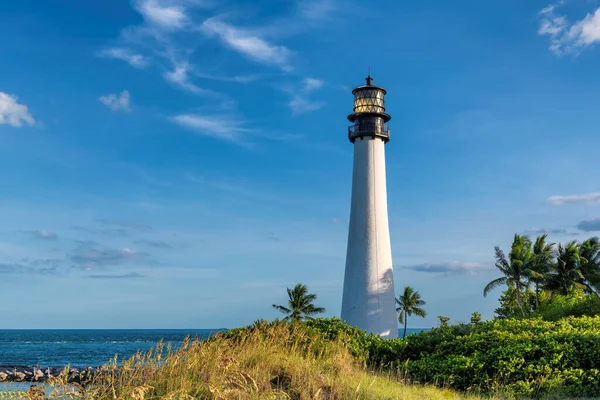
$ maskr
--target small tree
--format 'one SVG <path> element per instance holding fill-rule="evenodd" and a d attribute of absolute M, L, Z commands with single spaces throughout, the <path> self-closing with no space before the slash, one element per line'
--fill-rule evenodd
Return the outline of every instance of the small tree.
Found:
<path fill-rule="evenodd" d="M 396 299 L 397 306 L 396 311 L 400 313 L 398 319 L 400 323 L 404 325 L 404 332 L 403 337 L 406 337 L 407 321 L 408 316 L 414 314 L 421 317 L 426 317 L 426 311 L 420 307 L 426 304 L 421 298 L 421 295 L 410 286 L 405 286 L 403 294 Z"/>
<path fill-rule="evenodd" d="M 450 319 L 449 317 L 445 316 L 437 316 L 437 319 L 438 317 L 440 323 L 440 327 L 443 328 L 448 327 L 448 323 Z"/>
<path fill-rule="evenodd" d="M 475 325 L 480 323 L 482 318 L 481 314 L 477 312 L 474 312 L 471 317 L 470 321 L 472 325 Z"/>
<path fill-rule="evenodd" d="M 315 307 L 313 303 L 317 296 L 314 294 L 309 294 L 306 286 L 299 283 L 293 289 L 287 288 L 288 300 L 288 307 L 273 304 L 274 308 L 283 313 L 288 314 L 283 320 L 290 320 L 293 322 L 298 322 L 305 318 L 312 319 L 313 315 L 325 312 L 325 308 L 319 307 Z"/>

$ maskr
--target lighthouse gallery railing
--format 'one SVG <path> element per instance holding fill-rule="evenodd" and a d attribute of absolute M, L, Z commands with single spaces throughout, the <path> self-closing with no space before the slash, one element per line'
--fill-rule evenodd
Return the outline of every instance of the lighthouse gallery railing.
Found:
<path fill-rule="evenodd" d="M 359 125 L 352 125 L 348 127 L 348 138 L 352 143 L 358 137 L 370 136 L 373 137 L 381 137 L 385 142 L 389 141 L 390 137 L 390 131 L 389 127 L 385 124 L 367 124 L 363 123 Z"/>

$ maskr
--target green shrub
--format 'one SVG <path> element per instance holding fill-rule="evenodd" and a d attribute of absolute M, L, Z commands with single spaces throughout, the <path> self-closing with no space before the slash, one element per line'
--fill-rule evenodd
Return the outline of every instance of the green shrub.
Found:
<path fill-rule="evenodd" d="M 591 316 L 600 315 L 600 299 L 594 294 L 587 295 L 581 291 L 566 295 L 551 295 L 544 293 L 539 307 L 533 315 L 541 317 L 543 320 L 554 321 L 570 316 Z"/>
<path fill-rule="evenodd" d="M 410 335 L 403 339 L 386 340 L 349 326 L 339 319 L 317 319 L 306 323 L 328 339 L 343 340 L 354 356 L 363 361 L 371 368 L 386 368 L 399 369 L 413 381 L 425 384 L 434 384 L 464 391 L 513 393 L 517 395 L 540 396 L 548 393 L 575 396 L 600 396 L 600 317 L 569 317 L 556 321 L 545 321 L 540 318 L 498 320 L 438 327 L 426 332 Z"/>

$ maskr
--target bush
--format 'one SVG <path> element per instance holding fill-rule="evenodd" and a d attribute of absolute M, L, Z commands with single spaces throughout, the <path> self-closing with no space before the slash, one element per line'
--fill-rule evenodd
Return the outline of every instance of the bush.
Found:
<path fill-rule="evenodd" d="M 580 396 L 600 396 L 600 318 L 583 317 L 577 318 L 573 317 L 556 322 L 544 321 L 540 319 L 501 320 L 479 323 L 468 334 L 452 336 L 440 336 L 439 332 L 421 334 L 420 341 L 427 343 L 426 337 L 435 337 L 438 344 L 433 348 L 424 346 L 424 351 L 407 363 L 407 372 L 421 382 L 441 384 L 463 391 L 476 390 L 487 392 L 507 391 L 513 393 L 534 396 L 549 393 Z"/>
<path fill-rule="evenodd" d="M 533 315 L 541 317 L 543 320 L 554 321 L 570 316 L 591 316 L 600 315 L 600 299 L 594 294 L 587 295 L 580 291 L 567 295 L 550 295 L 544 292 L 539 307 Z"/>
<path fill-rule="evenodd" d="M 425 384 L 435 384 L 463 391 L 512 393 L 517 395 L 540 396 L 547 393 L 577 396 L 600 396 L 600 317 L 571 317 L 556 321 L 545 321 L 540 318 L 499 320 L 439 327 L 430 331 L 408 336 L 404 339 L 386 340 L 345 325 L 340 319 L 319 319 L 306 323 L 330 339 L 341 339 L 355 356 L 372 368 L 388 368 L 399 369 L 412 380 Z"/>

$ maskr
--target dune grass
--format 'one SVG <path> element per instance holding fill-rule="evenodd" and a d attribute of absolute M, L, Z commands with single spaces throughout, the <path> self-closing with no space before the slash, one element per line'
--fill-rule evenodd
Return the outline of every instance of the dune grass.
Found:
<path fill-rule="evenodd" d="M 396 374 L 370 371 L 355 360 L 341 343 L 324 339 L 302 325 L 257 323 L 253 327 L 217 335 L 206 341 L 185 342 L 180 350 L 172 352 L 161 344 L 148 353 L 139 353 L 117 368 L 117 360 L 103 367 L 102 372 L 88 385 L 79 387 L 77 397 L 100 399 L 220 399 L 341 399 L 420 399 L 476 399 L 447 390 L 430 387 L 424 387 L 402 384 L 402 377 Z M 66 386 L 65 375 L 52 382 L 55 388 L 51 398 L 60 398 Z"/>

